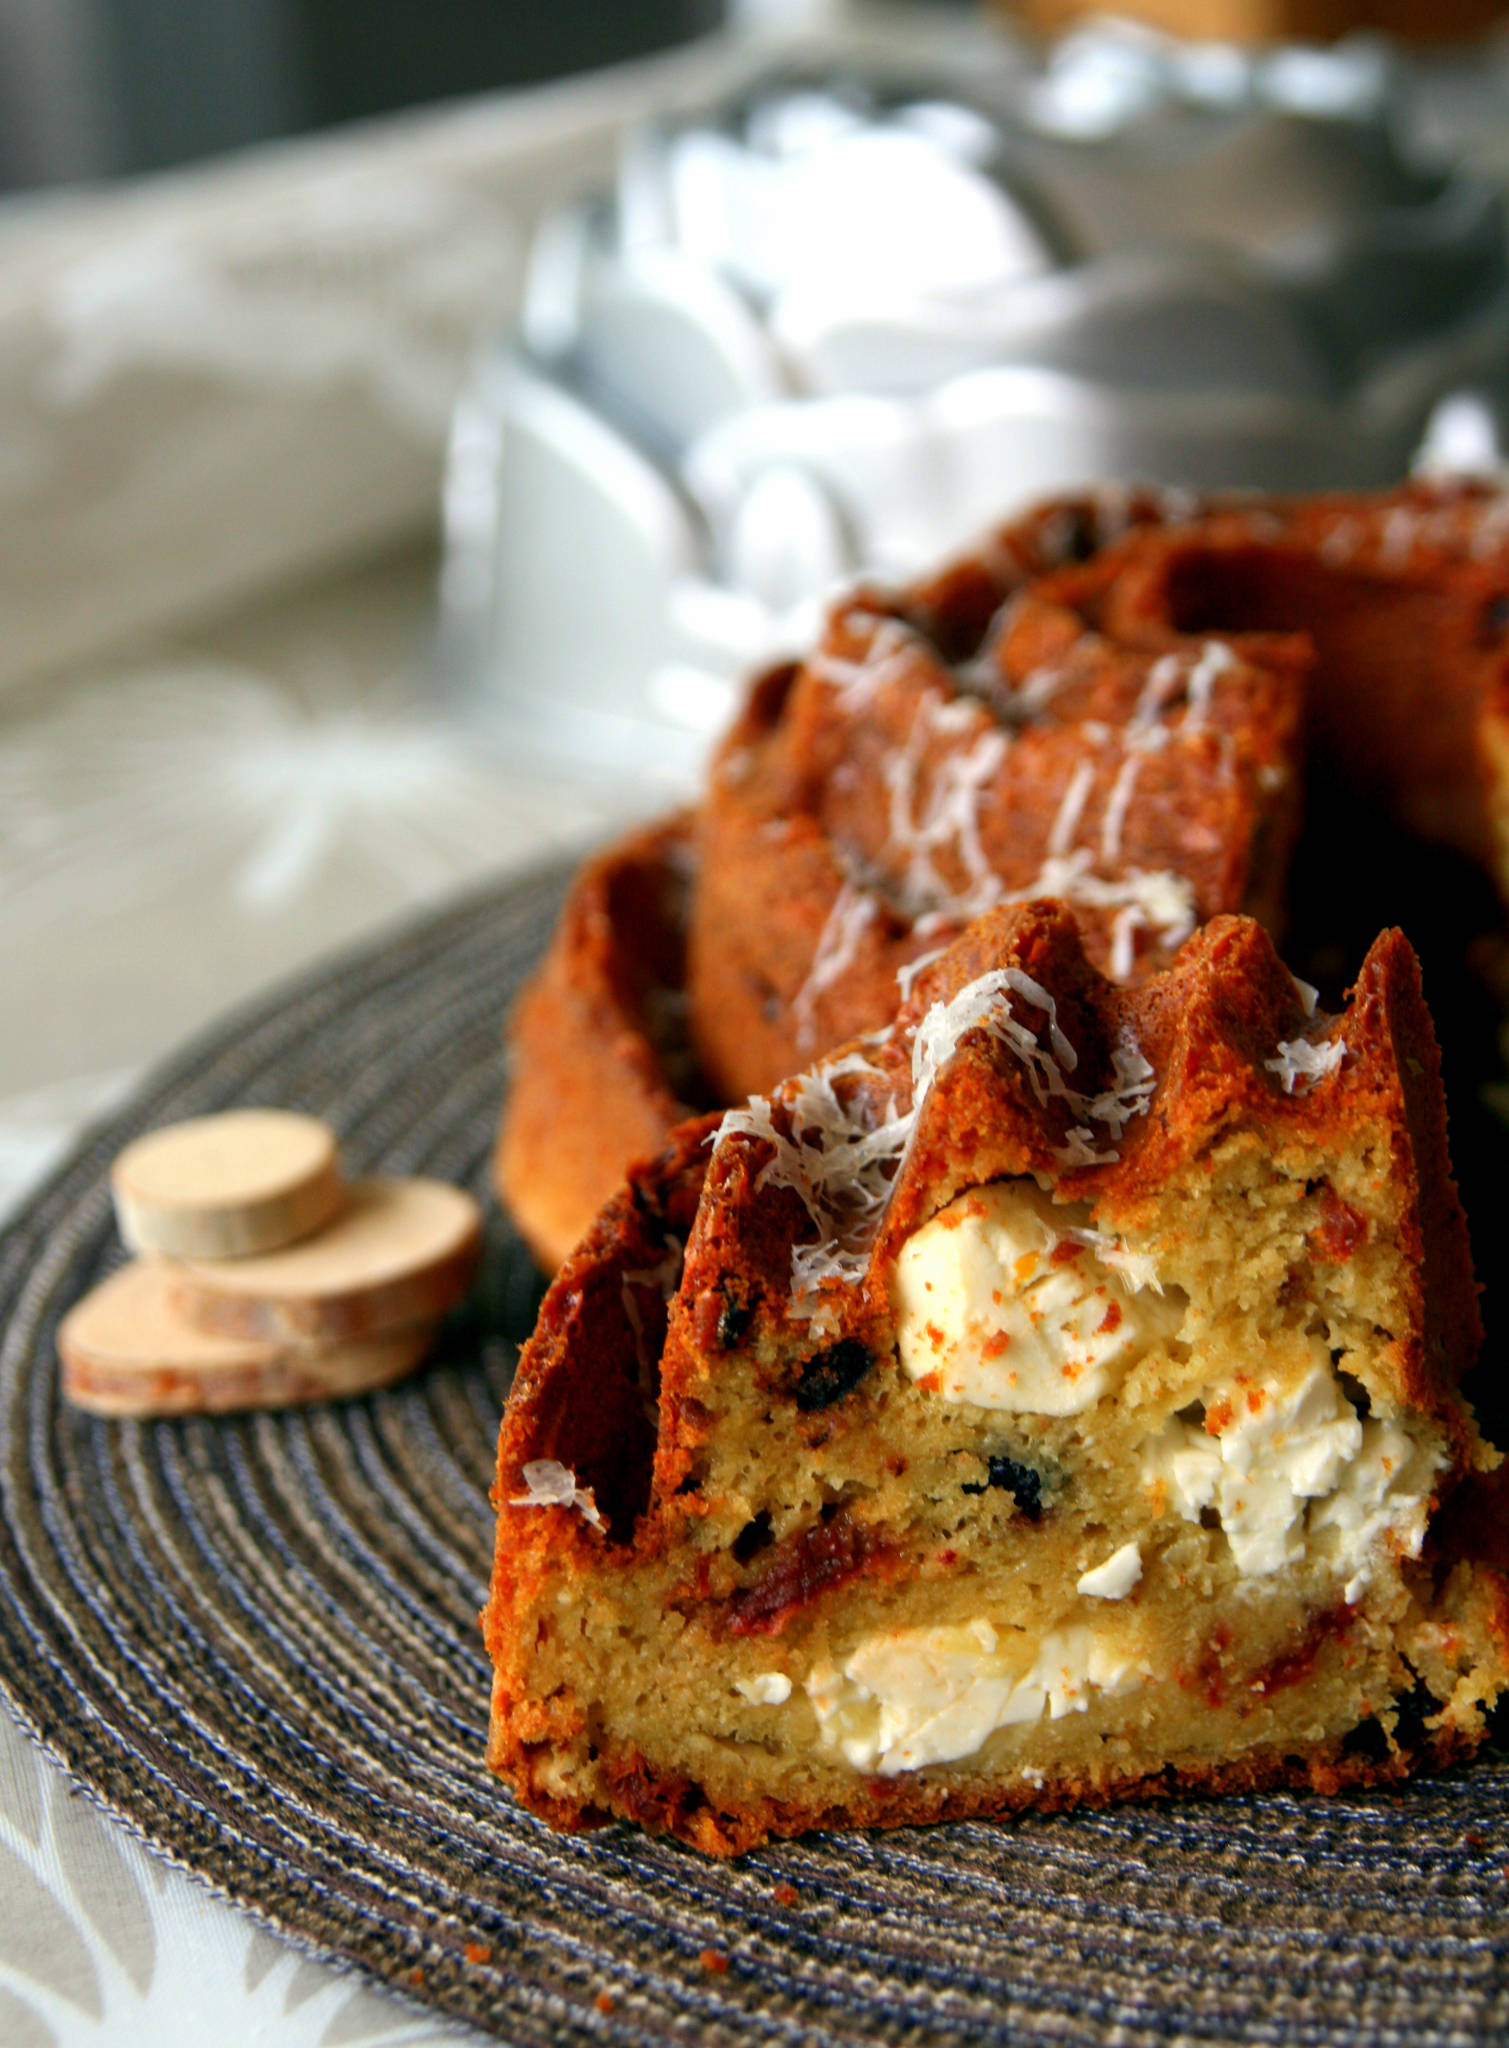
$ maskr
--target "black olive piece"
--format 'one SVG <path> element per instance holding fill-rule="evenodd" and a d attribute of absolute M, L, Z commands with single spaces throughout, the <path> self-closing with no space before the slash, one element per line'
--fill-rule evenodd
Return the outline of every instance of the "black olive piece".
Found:
<path fill-rule="evenodd" d="M 753 1318 L 753 1310 L 751 1305 L 725 1291 L 717 1328 L 718 1344 L 725 1349 L 731 1349 L 740 1342 L 746 1333 Z"/>
<path fill-rule="evenodd" d="M 979 1495 L 989 1487 L 1005 1489 L 1010 1492 L 1017 1507 L 1029 1520 L 1038 1521 L 1042 1513 L 1042 1477 L 1036 1470 L 1004 1455 L 991 1455 L 988 1460 L 988 1480 L 983 1483 L 964 1483 L 961 1490 L 968 1494 Z"/>
<path fill-rule="evenodd" d="M 856 1339 L 844 1339 L 805 1361 L 801 1367 L 795 1393 L 796 1405 L 804 1412 L 820 1411 L 832 1405 L 850 1392 L 874 1364 L 871 1352 Z"/>

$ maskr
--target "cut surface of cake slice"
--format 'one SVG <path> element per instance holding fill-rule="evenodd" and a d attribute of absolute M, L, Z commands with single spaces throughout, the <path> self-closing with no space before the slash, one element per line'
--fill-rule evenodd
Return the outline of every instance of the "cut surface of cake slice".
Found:
<path fill-rule="evenodd" d="M 1412 952 L 1397 932 L 1375 943 L 1344 1015 L 1323 1018 L 1251 920 L 1221 917 L 1197 933 L 1170 972 L 1132 989 L 1102 978 L 1061 904 L 992 911 L 914 978 L 895 1022 L 724 1118 L 694 1121 L 610 1203 L 554 1283 L 516 1377 L 499 1441 L 497 1550 L 484 1628 L 495 1671 L 489 1761 L 530 1808 L 568 1829 L 625 1816 L 728 1854 L 777 1834 L 1291 1782 L 1330 1791 L 1470 1754 L 1509 1675 L 1509 1596 L 1472 1503 L 1498 1461 L 1455 1391 L 1480 1339 L 1475 1286 L 1447 1154 L 1436 1050 Z"/>

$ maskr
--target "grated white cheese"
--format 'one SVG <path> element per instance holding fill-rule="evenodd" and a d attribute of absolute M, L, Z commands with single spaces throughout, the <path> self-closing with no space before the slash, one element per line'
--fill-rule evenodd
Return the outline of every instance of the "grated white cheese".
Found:
<path fill-rule="evenodd" d="M 1134 750 L 1128 753 L 1123 761 L 1111 790 L 1102 824 L 1101 841 L 1101 857 L 1108 863 L 1115 863 L 1121 858 L 1124 823 L 1144 757 Z"/>
<path fill-rule="evenodd" d="M 1090 760 L 1081 760 L 1066 786 L 1047 841 L 1046 851 L 1050 859 L 1064 856 L 1072 847 L 1086 801 L 1095 781 L 1095 766 Z"/>
<path fill-rule="evenodd" d="M 1129 980 L 1135 971 L 1136 961 L 1135 936 L 1138 930 L 1147 928 L 1147 918 L 1140 905 L 1130 904 L 1119 911 L 1113 920 L 1109 970 L 1111 977 L 1119 981 Z"/>
<path fill-rule="evenodd" d="M 982 913 L 1000 899 L 1000 884 L 985 856 L 979 837 L 980 809 L 985 790 L 997 774 L 1010 747 L 1009 737 L 979 705 L 963 698 L 950 701 L 932 693 L 920 699 L 905 746 L 891 755 L 882 772 L 889 798 L 888 842 L 907 864 L 896 891 L 899 909 L 912 920 L 946 906 L 963 921 Z M 972 725 L 978 728 L 973 743 L 949 754 L 934 768 L 925 797 L 921 788 L 922 757 L 931 738 L 964 732 Z M 952 853 L 968 877 L 964 888 L 957 891 L 937 867 L 935 855 Z"/>
<path fill-rule="evenodd" d="M 909 1000 L 916 979 L 931 965 L 941 958 L 947 949 L 940 946 L 918 956 L 898 969 L 895 978 L 899 993 L 899 1000 L 903 1004 Z"/>
<path fill-rule="evenodd" d="M 557 1461 L 547 1459 L 526 1462 L 521 1471 L 527 1490 L 524 1495 L 510 1498 L 510 1505 L 531 1507 L 562 1506 L 576 1509 L 590 1526 L 604 1532 L 606 1526 L 596 1506 L 592 1488 L 578 1488 L 573 1471 Z"/>
<path fill-rule="evenodd" d="M 1187 685 L 1187 708 L 1181 731 L 1189 735 L 1201 728 L 1207 718 L 1215 684 L 1220 676 L 1240 666 L 1238 659 L 1228 644 L 1218 640 L 1207 640 L 1189 673 Z"/>
<path fill-rule="evenodd" d="M 1128 1122 L 1145 1111 L 1155 1084 L 1154 1072 L 1135 1044 L 1123 1043 L 1113 1053 L 1114 1086 L 1091 1097 L 1069 1085 L 1079 1058 L 1058 1023 L 1056 1001 L 1048 990 L 1018 967 L 992 970 L 926 1012 L 913 1033 L 911 1048 L 912 1105 L 902 1113 L 892 1096 L 876 1124 L 868 1121 L 863 1088 L 838 1092 L 842 1080 L 884 1082 L 882 1072 L 858 1050 L 818 1063 L 789 1084 L 780 1098 L 787 1129 L 777 1127 L 770 1098 L 757 1096 L 725 1115 L 713 1139 L 715 1149 L 731 1136 L 757 1137 L 772 1148 L 756 1186 L 788 1187 L 799 1196 L 815 1232 L 814 1241 L 793 1247 L 791 1314 L 812 1315 L 824 1281 L 854 1282 L 862 1277 L 891 1189 L 911 1146 L 921 1111 L 935 1080 L 969 1033 L 982 1029 L 1022 1060 L 1039 1104 L 1060 1099 L 1076 1122 L 1059 1154 L 1067 1164 L 1107 1164 L 1118 1156 L 1114 1149 L 1094 1151 L 1093 1122 L 1119 1140 Z M 1013 994 L 1046 1013 L 1047 1046 L 1011 1011 Z"/>
<path fill-rule="evenodd" d="M 835 1084 L 847 1077 L 882 1079 L 877 1068 L 857 1052 L 821 1064 L 801 1075 L 782 1098 L 787 1114 L 787 1131 L 776 1128 L 769 1098 L 753 1096 L 745 1108 L 728 1111 L 714 1136 L 715 1148 L 732 1135 L 755 1136 L 771 1146 L 772 1156 L 761 1171 L 756 1186 L 789 1187 L 799 1196 L 816 1233 L 814 1242 L 792 1248 L 792 1314 L 812 1315 L 822 1282 L 860 1278 L 915 1116 L 897 1114 L 894 1103 L 873 1129 L 839 1093 Z"/>
<path fill-rule="evenodd" d="M 1191 522 L 1202 515 L 1204 502 L 1199 494 L 1188 485 L 1163 486 L 1155 491 L 1164 525 L 1175 526 Z"/>
<path fill-rule="evenodd" d="M 1132 869 L 1120 878 L 1108 879 L 1089 872 L 1090 852 L 1082 848 L 1062 859 L 1048 858 L 1034 883 L 1005 900 L 1027 900 L 1041 896 L 1054 896 L 1092 908 L 1136 907 L 1166 946 L 1176 946 L 1194 930 L 1197 920 L 1193 888 L 1187 879 L 1173 872 Z"/>
<path fill-rule="evenodd" d="M 808 671 L 837 690 L 846 709 L 856 706 L 870 699 L 886 683 L 904 676 L 920 653 L 928 654 L 927 642 L 902 622 L 893 618 L 877 618 L 876 628 L 865 654 L 856 660 L 820 649 L 808 659 Z M 856 622 L 876 615 L 854 614 Z"/>
<path fill-rule="evenodd" d="M 1040 714 L 1068 678 L 1069 671 L 1064 666 L 1044 665 L 1033 668 L 1022 680 L 1015 693 L 1015 705 L 1026 718 L 1033 718 Z"/>
<path fill-rule="evenodd" d="M 1359 521 L 1352 515 L 1343 515 L 1327 531 L 1320 542 L 1319 551 L 1324 561 L 1332 567 L 1343 567 L 1352 561 L 1358 551 L 1361 535 Z"/>
<path fill-rule="evenodd" d="M 1124 744 L 1132 750 L 1157 751 L 1167 741 L 1168 733 L 1162 722 L 1162 714 L 1185 685 L 1185 663 L 1178 654 L 1166 654 L 1152 663 L 1132 715 L 1124 730 Z"/>
<path fill-rule="evenodd" d="M 842 884 L 822 929 L 809 972 L 793 1000 L 792 1009 L 797 1047 L 805 1053 L 811 1049 L 815 1031 L 815 1005 L 818 997 L 851 967 L 862 939 L 879 914 L 880 906 L 875 896 L 847 879 Z"/>
<path fill-rule="evenodd" d="M 1279 1076 L 1287 1094 L 1306 1094 L 1324 1077 L 1339 1069 L 1348 1053 L 1345 1039 L 1337 1039 L 1316 1045 L 1304 1040 L 1279 1041 L 1277 1057 L 1264 1061 L 1265 1068 Z"/>

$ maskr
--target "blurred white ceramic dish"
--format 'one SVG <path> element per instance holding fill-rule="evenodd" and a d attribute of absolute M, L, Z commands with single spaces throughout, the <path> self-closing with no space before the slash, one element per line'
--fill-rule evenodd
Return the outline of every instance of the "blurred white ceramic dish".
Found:
<path fill-rule="evenodd" d="M 903 576 L 968 541 L 983 524 L 1047 493 L 1105 482 L 1283 491 L 1376 487 L 1404 475 L 1441 400 L 1460 390 L 1509 393 L 1509 277 L 1502 204 L 1493 187 L 1413 159 L 1395 141 L 1402 108 L 1395 71 L 1377 44 L 1252 56 L 1118 28 L 1067 38 L 1046 67 L 976 105 L 960 93 L 851 77 L 769 77 L 724 106 L 634 136 L 613 199 L 577 202 L 547 222 L 531 261 L 521 333 L 481 374 L 458 415 L 447 505 L 446 624 L 471 700 L 517 749 L 610 777 L 630 763 L 671 785 L 689 783 L 742 675 L 756 662 L 800 643 L 835 583 L 860 571 Z"/>

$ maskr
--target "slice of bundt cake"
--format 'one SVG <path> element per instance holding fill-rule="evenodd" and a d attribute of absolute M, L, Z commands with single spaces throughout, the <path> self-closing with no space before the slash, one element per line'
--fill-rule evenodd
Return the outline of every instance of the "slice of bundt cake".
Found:
<path fill-rule="evenodd" d="M 1484 1559 L 1470 1493 L 1498 1462 L 1454 1389 L 1479 1340 L 1475 1287 L 1448 1161 L 1436 1049 L 1411 949 L 1396 932 L 1375 943 L 1344 1015 L 1321 1017 L 1254 922 L 1222 917 L 1197 933 L 1168 974 L 1131 989 L 1101 977 L 1062 905 L 993 911 L 915 978 L 896 1022 L 723 1118 L 688 1123 L 610 1204 L 555 1281 L 520 1366 L 499 1439 L 497 1555 L 484 1629 L 495 1669 L 490 1761 L 530 1807 L 564 1828 L 628 1816 L 722 1854 L 818 1825 L 897 1823 L 1198 1789 L 1365 1783 L 1470 1752 L 1509 1673 L 1509 1586 Z"/>

